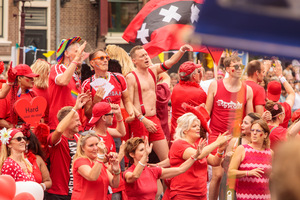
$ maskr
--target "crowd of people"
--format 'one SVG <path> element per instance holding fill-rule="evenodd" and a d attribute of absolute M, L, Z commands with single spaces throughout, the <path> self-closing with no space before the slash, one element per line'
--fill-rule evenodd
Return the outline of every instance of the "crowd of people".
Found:
<path fill-rule="evenodd" d="M 187 61 L 180 65 L 178 73 L 167 74 L 168 70 L 181 59 L 185 52 L 194 50 L 190 45 L 184 45 L 169 59 L 159 64 L 153 64 L 145 49 L 141 46 L 134 46 L 128 55 L 124 49 L 111 44 L 105 49 L 97 49 L 89 53 L 85 52 L 86 42 L 82 43 L 80 36 L 62 40 L 57 52 L 57 64 L 52 65 L 45 60 L 39 59 L 31 66 L 20 64 L 15 67 L 9 66 L 7 72 L 7 82 L 3 83 L 0 92 L 0 136 L 1 144 L 0 163 L 1 175 L 10 175 L 17 181 L 33 181 L 39 183 L 45 193 L 44 200 L 103 199 L 121 200 L 132 199 L 170 199 L 174 200 L 189 199 L 270 199 L 275 196 L 282 200 L 286 191 L 282 188 L 277 192 L 279 177 L 284 176 L 284 171 L 278 166 L 288 146 L 289 140 L 297 140 L 300 129 L 300 119 L 298 84 L 299 74 L 294 72 L 291 63 L 287 63 L 284 71 L 280 60 L 252 60 L 244 68 L 241 59 L 236 55 L 227 56 L 217 70 L 206 69 L 198 63 Z M 40 121 L 36 124 L 29 124 L 16 112 L 15 103 L 22 98 L 29 102 L 39 96 L 45 98 L 47 105 Z M 287 190 L 291 197 L 299 195 L 296 189 Z M 88 58 L 90 69 L 83 67 L 83 62 Z M 296 145 L 292 144 L 291 148 L 297 149 Z M 285 176 L 290 180 L 293 176 Z M 273 157 L 275 161 L 273 171 Z"/>

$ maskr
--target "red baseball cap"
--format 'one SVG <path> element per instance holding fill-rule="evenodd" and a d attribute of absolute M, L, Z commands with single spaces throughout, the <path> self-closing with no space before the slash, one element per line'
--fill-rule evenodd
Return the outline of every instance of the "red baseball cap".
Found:
<path fill-rule="evenodd" d="M 89 122 L 90 124 L 94 124 L 104 115 L 110 112 L 111 111 L 111 107 L 109 103 L 105 102 L 100 102 L 96 104 L 95 104 L 92 111 L 92 116 Z"/>
<path fill-rule="evenodd" d="M 201 68 L 201 65 L 193 63 L 194 62 L 188 61 L 180 65 L 179 70 L 179 74 L 181 78 L 182 76 L 182 78 L 190 74 L 196 70 L 194 69 Z"/>
<path fill-rule="evenodd" d="M 15 67 L 14 68 L 17 72 L 17 76 L 24 76 L 34 78 L 32 77 L 36 77 L 40 76 L 38 74 L 34 74 L 29 66 L 25 64 L 20 64 Z"/>
<path fill-rule="evenodd" d="M 273 101 L 276 102 L 279 100 L 281 93 L 281 83 L 280 83 L 277 81 L 272 81 L 268 83 L 267 90 L 267 97 L 268 99 Z"/>

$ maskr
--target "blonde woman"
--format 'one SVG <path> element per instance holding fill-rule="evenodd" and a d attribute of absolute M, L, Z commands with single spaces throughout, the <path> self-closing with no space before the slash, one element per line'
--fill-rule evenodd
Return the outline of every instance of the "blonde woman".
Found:
<path fill-rule="evenodd" d="M 117 153 L 111 152 L 107 157 L 106 153 L 106 148 L 104 142 L 94 133 L 88 133 L 87 135 L 81 136 L 78 142 L 77 149 L 74 159 L 73 166 L 73 191 L 71 199 L 74 200 L 88 199 L 90 200 L 107 199 L 108 186 L 115 188 L 119 186 L 120 175 L 121 171 L 119 167 L 118 157 Z M 105 168 L 104 162 L 106 156 L 109 160 L 111 167 L 112 173 Z"/>
<path fill-rule="evenodd" d="M 0 137 L 2 145 L 1 144 L 0 161 L 0 167 L 2 175 L 9 175 L 14 178 L 15 181 L 35 181 L 34 175 L 32 173 L 33 170 L 31 165 L 26 159 L 25 161 L 24 155 L 26 144 L 27 139 L 19 129 L 13 129 L 7 130 L 5 128 L 0 131 Z"/>
<path fill-rule="evenodd" d="M 40 96 L 44 97 L 47 101 L 47 105 L 48 105 L 45 112 L 45 118 L 44 116 L 45 123 L 48 123 L 48 119 L 49 109 L 50 98 L 48 90 L 49 85 L 48 84 L 49 75 L 51 66 L 48 62 L 42 59 L 37 59 L 35 63 L 31 65 L 32 72 L 39 75 L 39 77 L 35 78 L 34 81 L 34 87 L 31 89 L 39 96 Z"/>
<path fill-rule="evenodd" d="M 106 51 L 107 53 L 110 57 L 112 59 L 118 60 L 122 68 L 122 72 L 123 76 L 125 76 L 129 73 L 134 70 L 134 65 L 131 59 L 126 51 L 122 48 L 116 45 L 109 45 L 106 47 Z"/>

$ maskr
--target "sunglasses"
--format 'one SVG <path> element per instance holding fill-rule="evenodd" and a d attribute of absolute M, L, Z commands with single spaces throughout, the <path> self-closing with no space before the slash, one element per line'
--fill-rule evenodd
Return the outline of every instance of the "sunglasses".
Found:
<path fill-rule="evenodd" d="M 242 69 L 242 66 L 237 64 L 232 67 L 236 68 L 234 69 L 237 70 L 241 67 Z"/>
<path fill-rule="evenodd" d="M 25 136 L 21 137 L 21 136 L 11 139 L 13 140 L 17 140 L 19 142 L 23 141 L 21 140 L 24 139 L 22 140 L 27 141 L 27 137 Z"/>
<path fill-rule="evenodd" d="M 105 116 L 110 116 L 108 115 L 113 116 L 114 116 L 114 113 L 109 113 L 105 114 Z"/>
<path fill-rule="evenodd" d="M 96 57 L 91 60 L 101 59 L 99 60 L 104 61 L 105 58 L 108 62 L 110 59 L 110 57 L 108 56 L 99 56 L 101 57 Z"/>

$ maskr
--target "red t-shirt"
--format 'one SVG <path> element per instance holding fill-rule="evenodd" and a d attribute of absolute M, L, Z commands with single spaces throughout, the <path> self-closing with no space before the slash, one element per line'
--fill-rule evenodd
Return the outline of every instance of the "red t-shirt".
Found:
<path fill-rule="evenodd" d="M 106 133 L 107 134 L 106 136 L 100 135 L 98 133 L 98 136 L 104 140 L 105 144 L 106 147 L 108 151 L 107 150 L 107 154 L 111 152 L 116 152 L 116 148 L 115 143 L 112 136 L 107 132 Z"/>
<path fill-rule="evenodd" d="M 131 183 L 125 183 L 126 193 L 128 197 L 128 199 L 133 200 L 154 200 L 157 192 L 157 181 L 160 177 L 162 172 L 162 168 L 158 167 L 149 167 L 145 166 L 140 176 L 135 182 Z M 135 165 L 132 165 L 131 167 L 127 169 L 124 173 L 124 178 L 126 174 L 128 172 L 133 172 L 135 168 Z"/>
<path fill-rule="evenodd" d="M 114 89 L 101 101 L 103 101 L 120 105 L 122 96 L 122 93 L 127 90 L 127 84 L 125 79 L 124 76 L 118 73 L 113 73 L 116 75 L 115 76 L 110 72 L 108 72 L 108 77 L 107 81 L 114 86 Z M 97 91 L 92 87 L 90 85 L 90 77 L 83 82 L 82 87 L 84 88 L 84 92 L 89 91 L 91 91 L 92 97 L 93 99 Z M 116 127 L 116 118 L 114 115 L 113 124 L 113 125 L 109 127 L 114 128 Z M 96 80 L 95 75 L 93 75 L 92 78 L 92 82 Z M 90 126 L 88 123 L 86 129 L 88 129 L 91 127 Z M 118 80 L 116 78 L 117 76 Z M 120 83 L 118 81 L 119 79 Z M 97 78 L 100 79 L 102 78 Z"/>
<path fill-rule="evenodd" d="M 66 106 L 74 106 L 78 95 L 79 94 L 81 93 L 81 86 L 79 78 L 75 73 L 67 86 L 60 86 L 56 84 L 56 79 L 64 73 L 67 68 L 62 64 L 58 65 L 59 64 L 52 66 L 51 69 L 49 79 L 49 87 L 50 101 L 49 120 L 49 125 L 51 130 L 55 130 L 58 123 L 57 114 L 60 109 Z"/>
<path fill-rule="evenodd" d="M 16 182 L 21 181 L 36 181 L 32 173 L 31 174 L 27 168 L 27 170 L 29 174 L 28 175 L 24 173 L 22 169 L 19 164 L 12 159 L 8 157 L 4 162 L 1 170 L 1 174 L 4 175 L 10 175 Z"/>
<path fill-rule="evenodd" d="M 270 133 L 269 140 L 270 138 L 270 148 L 274 151 L 275 148 L 276 150 L 276 146 L 281 142 L 283 142 L 287 140 L 286 136 L 287 130 L 287 129 L 281 126 L 276 127 L 269 125 Z"/>
<path fill-rule="evenodd" d="M 38 88 L 34 86 L 32 89 L 37 95 L 37 96 L 41 96 L 45 98 L 47 102 L 47 105 L 44 116 L 45 123 L 48 124 L 49 118 L 49 110 L 50 100 L 49 91 L 48 93 L 49 89 L 48 88 L 44 89 Z"/>
<path fill-rule="evenodd" d="M 122 91 L 123 92 L 127 90 L 127 84 L 125 79 L 124 76 L 118 73 L 114 73 L 118 80 L 117 80 L 111 72 L 108 72 L 108 77 L 107 81 L 111 84 L 114 85 L 114 89 L 107 95 L 108 96 L 101 101 L 104 101 L 120 105 L 122 95 Z M 92 87 L 90 85 L 90 77 L 83 82 L 82 87 L 83 87 L 85 92 L 87 91 L 91 91 L 91 87 L 92 89 L 92 97 L 93 99 L 97 91 Z M 92 78 L 92 82 L 96 80 L 95 77 L 95 75 L 93 75 Z M 119 79 L 120 83 L 118 81 Z M 99 79 L 101 79 L 100 77 Z"/>
<path fill-rule="evenodd" d="M 279 125 L 283 127 L 283 128 L 287 128 L 288 126 L 289 121 L 291 118 L 291 108 L 289 104 L 285 102 L 281 103 L 282 102 L 278 102 L 284 107 L 285 111 L 285 117 L 283 123 Z"/>
<path fill-rule="evenodd" d="M 254 113 L 256 111 L 255 108 L 256 105 L 260 105 L 264 106 L 265 104 L 265 92 L 264 88 L 253 81 L 248 80 L 244 82 L 246 83 L 246 84 L 252 88 L 253 94 L 253 109 Z"/>
<path fill-rule="evenodd" d="M 178 194 L 183 195 L 189 197 L 195 197 L 195 199 L 206 195 L 207 191 L 207 159 L 206 158 L 197 161 L 184 173 L 179 175 L 172 178 L 170 188 L 170 197 L 172 198 Z M 180 139 L 175 140 L 171 147 L 169 154 L 170 163 L 171 167 L 178 167 L 184 162 L 183 155 L 184 151 L 188 148 L 192 148 L 196 149 L 196 144 L 192 145 L 185 141 Z"/>
<path fill-rule="evenodd" d="M 234 136 L 238 136 L 240 133 L 240 125 L 245 114 L 246 105 L 247 101 L 247 87 L 243 82 L 241 89 L 237 92 L 230 92 L 224 87 L 223 79 L 217 81 L 217 91 L 215 96 L 211 113 L 211 119 L 210 126 L 212 133 L 212 135 L 217 136 L 221 133 L 223 133 L 228 130 L 234 134 Z"/>
<path fill-rule="evenodd" d="M 203 89 L 201 88 L 199 84 L 195 83 L 187 82 L 183 82 L 181 81 L 180 83 L 174 86 L 173 91 L 171 96 L 172 108 L 171 129 L 171 140 L 174 140 L 173 136 L 175 132 L 175 130 L 177 126 L 177 119 L 181 116 L 187 112 L 181 106 L 184 102 L 190 105 L 194 106 L 198 106 L 203 103 L 206 103 L 206 100 L 207 96 Z"/>
<path fill-rule="evenodd" d="M 47 141 L 49 146 L 50 166 L 50 176 L 52 180 L 52 187 L 46 192 L 61 195 L 68 195 L 72 194 L 73 188 L 73 183 L 72 164 L 72 160 L 76 152 L 79 135 L 77 134 L 74 135 L 74 139 L 69 139 L 62 135 L 60 140 L 56 144 L 52 144 L 51 139 L 53 132 L 48 136 Z"/>
<path fill-rule="evenodd" d="M 89 181 L 80 175 L 78 171 L 78 168 L 83 165 L 87 165 L 91 167 L 91 169 L 94 165 L 93 161 L 92 163 L 88 158 L 79 158 L 75 160 L 73 169 L 74 179 L 74 188 L 71 199 L 74 200 L 98 200 L 103 199 L 103 200 L 107 199 L 108 188 L 109 184 L 109 180 L 108 175 L 106 171 L 106 168 L 102 162 L 102 165 L 101 172 L 97 180 L 95 181 Z"/>

